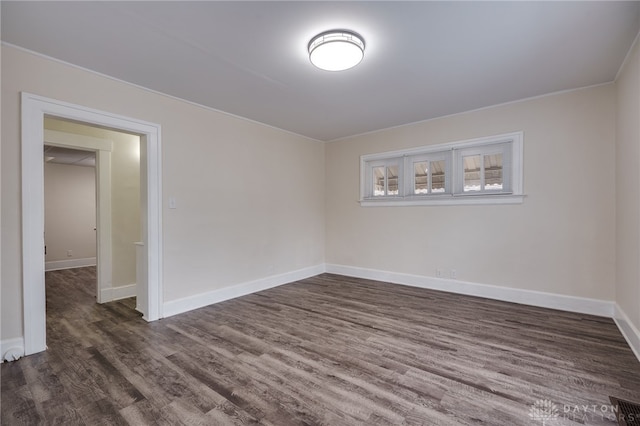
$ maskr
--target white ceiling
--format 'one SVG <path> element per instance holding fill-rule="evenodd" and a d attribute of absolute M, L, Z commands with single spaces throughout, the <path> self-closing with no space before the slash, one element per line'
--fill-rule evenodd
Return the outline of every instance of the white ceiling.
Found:
<path fill-rule="evenodd" d="M 44 161 L 52 163 L 91 167 L 95 167 L 95 152 L 85 151 L 45 145 L 44 148 Z"/>
<path fill-rule="evenodd" d="M 151 89 L 320 140 L 329 140 L 544 94 L 613 81 L 640 28 L 640 2 L 395 2 L 314 2 L 310 1 L 292 2 L 184 2 L 21 2 L 1 1 L 2 41 Z M 308 41 L 319 32 L 338 28 L 351 29 L 363 35 L 367 44 L 364 60 L 355 68 L 337 74 L 316 69 L 309 63 L 306 50 Z"/>

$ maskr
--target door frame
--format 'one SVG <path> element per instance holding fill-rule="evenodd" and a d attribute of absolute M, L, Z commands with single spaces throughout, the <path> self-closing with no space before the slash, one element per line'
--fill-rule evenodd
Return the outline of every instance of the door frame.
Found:
<path fill-rule="evenodd" d="M 22 201 L 22 249 L 23 313 L 25 354 L 28 355 L 46 350 L 46 311 L 44 269 L 44 162 L 43 158 L 44 136 L 44 116 L 48 115 L 133 133 L 140 135 L 145 155 L 141 157 L 141 194 L 142 240 L 145 250 L 145 281 L 141 283 L 146 289 L 146 298 L 141 305 L 145 308 L 143 318 L 149 322 L 162 318 L 162 249 L 161 130 L 160 125 L 28 93 L 21 92 Z"/>

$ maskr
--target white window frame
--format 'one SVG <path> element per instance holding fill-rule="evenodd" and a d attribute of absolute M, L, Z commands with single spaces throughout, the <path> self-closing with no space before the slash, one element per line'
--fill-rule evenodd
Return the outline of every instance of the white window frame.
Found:
<path fill-rule="evenodd" d="M 453 191 L 453 196 L 467 196 L 493 194 L 512 194 L 511 188 L 513 177 L 511 172 L 512 166 L 511 158 L 512 154 L 511 143 L 507 142 L 497 143 L 493 143 L 461 148 L 453 150 L 454 162 L 459 179 L 456 179 L 456 185 Z M 484 155 L 502 154 L 503 180 L 503 189 L 499 190 L 494 190 L 483 188 L 478 191 L 470 192 L 464 192 L 464 175 L 460 175 L 460 173 L 464 174 L 464 157 L 480 155 L 482 159 L 481 164 L 481 187 L 485 186 L 484 169 Z"/>
<path fill-rule="evenodd" d="M 413 198 L 415 197 L 419 198 L 427 196 L 430 197 L 446 196 L 450 194 L 452 185 L 451 175 L 452 171 L 451 156 L 448 150 L 443 152 L 434 152 L 410 155 L 404 155 L 405 168 L 407 171 L 405 181 L 406 194 Z M 432 167 L 429 165 L 428 180 L 428 194 L 415 194 L 415 182 L 414 163 L 428 161 L 428 162 L 441 161 L 442 159 L 445 163 L 445 193 L 432 193 Z"/>
<path fill-rule="evenodd" d="M 403 165 L 404 165 L 400 158 L 387 158 L 389 159 L 373 160 L 369 162 L 369 166 L 366 171 L 366 180 L 365 184 L 367 193 L 372 194 L 374 193 L 374 186 L 373 169 L 380 167 L 385 167 L 385 195 L 375 196 L 376 199 L 385 199 L 403 197 L 404 195 L 403 189 L 404 189 Z M 389 183 L 387 175 L 388 167 L 396 165 L 398 169 L 398 174 L 397 178 L 398 182 L 398 195 L 388 195 L 388 187 Z"/>
<path fill-rule="evenodd" d="M 505 134 L 389 152 L 361 155 L 360 160 L 360 203 L 362 207 L 375 206 L 405 206 L 479 204 L 521 204 L 524 198 L 523 187 L 523 132 L 514 132 Z M 503 154 L 503 190 L 485 190 L 470 192 L 463 192 L 464 179 L 463 156 L 476 154 L 487 155 L 499 152 Z M 445 159 L 445 193 L 414 194 L 414 173 L 413 163 L 420 161 L 435 161 Z M 399 172 L 399 195 L 373 196 L 373 168 L 379 166 L 397 164 Z"/>

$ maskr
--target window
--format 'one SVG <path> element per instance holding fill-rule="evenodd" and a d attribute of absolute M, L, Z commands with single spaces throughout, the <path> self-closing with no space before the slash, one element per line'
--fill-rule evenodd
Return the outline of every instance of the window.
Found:
<path fill-rule="evenodd" d="M 412 173 L 410 187 L 411 189 L 409 193 L 413 195 L 425 195 L 444 194 L 450 191 L 450 162 L 447 157 L 447 153 L 435 153 L 431 154 L 425 154 L 406 157 L 407 161 L 411 166 Z"/>
<path fill-rule="evenodd" d="M 506 142 L 452 150 L 460 174 L 454 194 L 512 194 L 511 181 L 511 142 Z"/>
<path fill-rule="evenodd" d="M 423 205 L 446 204 L 492 204 L 521 203 L 523 198 L 522 187 L 522 154 L 523 132 L 503 135 L 392 152 L 365 155 L 361 157 L 361 206 L 382 205 Z"/>
<path fill-rule="evenodd" d="M 403 195 L 400 192 L 401 187 L 402 171 L 401 164 L 398 159 L 388 159 L 390 160 L 371 161 L 367 171 L 367 192 L 373 197 L 390 197 Z"/>

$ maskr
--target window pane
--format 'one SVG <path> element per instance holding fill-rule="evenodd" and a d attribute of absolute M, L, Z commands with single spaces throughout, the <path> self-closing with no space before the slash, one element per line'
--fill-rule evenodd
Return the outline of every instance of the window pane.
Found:
<path fill-rule="evenodd" d="M 432 180 L 431 189 L 432 193 L 445 193 L 445 160 L 441 160 L 437 161 L 431 161 L 431 182 Z"/>
<path fill-rule="evenodd" d="M 503 180 L 502 157 L 502 153 L 490 155 L 484 155 L 485 190 L 503 190 Z"/>
<path fill-rule="evenodd" d="M 471 156 L 463 156 L 464 178 L 464 187 L 463 191 L 466 192 L 481 191 L 481 163 L 482 155 L 473 155 Z"/>
<path fill-rule="evenodd" d="M 398 167 L 399 166 L 396 165 L 387 167 L 387 180 L 388 190 L 387 195 L 399 195 L 398 186 Z"/>
<path fill-rule="evenodd" d="M 429 161 L 422 161 L 420 162 L 414 162 L 414 194 L 428 194 L 428 169 Z"/>
<path fill-rule="evenodd" d="M 380 166 L 372 168 L 373 172 L 373 196 L 385 196 L 385 166 Z"/>

